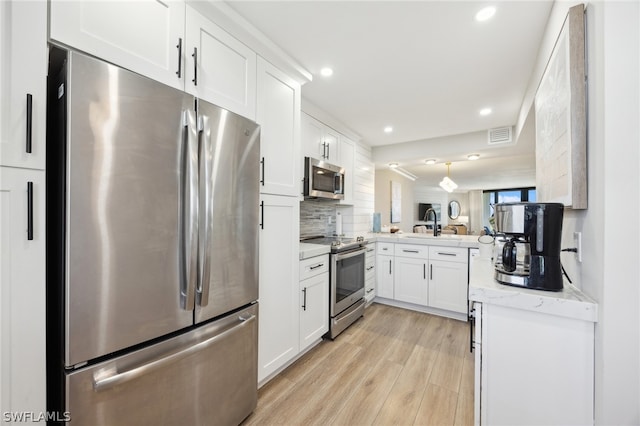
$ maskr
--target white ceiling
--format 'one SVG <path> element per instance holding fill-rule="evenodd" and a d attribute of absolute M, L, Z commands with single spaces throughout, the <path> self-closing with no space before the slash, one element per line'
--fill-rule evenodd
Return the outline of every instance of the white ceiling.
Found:
<path fill-rule="evenodd" d="M 344 123 L 374 149 L 375 159 L 379 166 L 389 161 L 395 161 L 425 180 L 434 169 L 421 165 L 431 152 L 443 152 L 437 167 L 445 170 L 444 161 L 459 161 L 472 151 L 486 150 L 486 138 L 469 137 L 476 145 L 463 144 L 465 151 L 443 148 L 447 136 L 472 134 L 492 128 L 515 125 L 529 81 L 552 4 L 551 0 L 517 1 L 248 1 L 232 0 L 227 4 L 313 74 L 313 81 L 304 85 L 302 92 L 305 99 Z M 512 153 L 492 149 L 491 156 L 468 164 L 470 181 L 456 176 L 453 165 L 451 177 L 465 189 L 478 189 L 481 179 L 485 189 L 496 186 L 489 176 L 501 168 L 500 158 L 514 170 L 514 179 L 527 170 L 529 183 L 535 180 L 533 143 L 515 161 Z M 380 156 L 378 147 L 417 140 L 424 157 L 412 152 L 409 158 L 392 158 L 391 154 Z M 475 12 L 487 5 L 495 5 L 498 11 L 490 21 L 478 22 L 474 20 Z M 320 75 L 320 69 L 326 66 L 334 68 L 334 75 L 328 79 Z M 485 117 L 479 116 L 479 109 L 491 107 L 494 113 Z M 394 127 L 392 134 L 385 134 L 382 129 L 389 124 Z"/>

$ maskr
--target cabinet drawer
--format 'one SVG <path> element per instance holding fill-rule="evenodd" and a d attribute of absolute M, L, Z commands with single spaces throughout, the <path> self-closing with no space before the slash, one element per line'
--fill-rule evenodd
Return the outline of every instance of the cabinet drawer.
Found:
<path fill-rule="evenodd" d="M 369 280 L 375 280 L 375 265 L 368 265 L 366 266 L 365 267 L 365 282 L 367 282 Z"/>
<path fill-rule="evenodd" d="M 424 245 L 404 244 L 395 244 L 395 257 L 405 257 L 414 258 L 427 259 L 429 255 L 429 246 Z"/>
<path fill-rule="evenodd" d="M 430 246 L 429 249 L 429 260 L 437 260 L 455 262 L 467 263 L 468 259 L 468 248 L 450 247 L 444 247 Z"/>
<path fill-rule="evenodd" d="M 375 256 L 376 252 L 375 245 L 373 244 L 369 244 L 368 246 L 367 244 L 365 255 L 366 263 L 373 262 L 375 261 Z"/>
<path fill-rule="evenodd" d="M 377 246 L 376 253 L 379 254 L 393 255 L 394 251 L 394 243 L 377 242 Z"/>
<path fill-rule="evenodd" d="M 305 259 L 300 261 L 300 281 L 317 275 L 323 273 L 328 272 L 329 268 L 329 255 L 323 255 Z"/>

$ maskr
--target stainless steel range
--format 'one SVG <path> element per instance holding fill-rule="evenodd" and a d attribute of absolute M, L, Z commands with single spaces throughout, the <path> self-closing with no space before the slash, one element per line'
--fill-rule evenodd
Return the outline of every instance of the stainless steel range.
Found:
<path fill-rule="evenodd" d="M 337 237 L 331 238 L 321 236 L 305 237 L 301 241 L 314 244 L 326 244 L 331 246 L 330 259 L 330 317 L 329 332 L 324 336 L 333 339 L 364 314 L 364 289 L 365 255 L 367 242 L 362 236 L 354 239 Z"/>

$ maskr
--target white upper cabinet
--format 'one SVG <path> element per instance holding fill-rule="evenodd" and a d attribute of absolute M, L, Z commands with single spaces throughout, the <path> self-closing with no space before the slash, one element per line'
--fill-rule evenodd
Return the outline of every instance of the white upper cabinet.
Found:
<path fill-rule="evenodd" d="M 294 196 L 299 196 L 301 191 L 301 178 L 300 173 L 302 165 L 300 158 L 300 108 L 301 92 L 299 84 L 264 59 L 258 57 L 257 114 L 257 121 L 261 128 L 261 159 L 262 163 L 261 186 L 261 192 L 279 195 Z"/>
<path fill-rule="evenodd" d="M 256 66 L 257 56 L 255 52 L 188 5 L 186 11 L 186 32 L 187 48 L 184 54 L 186 58 L 186 70 L 185 90 L 194 95 L 252 120 L 256 120 Z"/>
<path fill-rule="evenodd" d="M 47 4 L 43 1 L 0 1 L 0 165 L 34 169 L 45 169 L 46 113 L 47 37 Z"/>
<path fill-rule="evenodd" d="M 303 156 L 308 156 L 319 160 L 323 160 L 336 165 L 341 165 L 338 160 L 339 150 L 338 146 L 340 138 L 339 133 L 310 116 L 303 113 L 301 118 L 302 124 L 302 142 Z"/>
<path fill-rule="evenodd" d="M 82 1 L 50 0 L 51 13 L 50 34 L 51 39 L 164 83 L 170 86 L 184 90 L 184 69 L 183 58 L 186 53 L 184 40 L 185 2 L 177 0 L 155 1 Z M 28 30 L 33 30 L 38 26 L 30 25 Z"/>

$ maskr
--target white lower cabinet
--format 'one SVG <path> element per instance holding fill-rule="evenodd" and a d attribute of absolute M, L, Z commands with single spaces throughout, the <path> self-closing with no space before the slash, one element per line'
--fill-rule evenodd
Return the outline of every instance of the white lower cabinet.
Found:
<path fill-rule="evenodd" d="M 259 337 L 258 360 L 258 381 L 260 382 L 275 372 L 299 353 L 299 314 L 300 310 L 299 283 L 299 200 L 295 197 L 278 196 L 261 194 L 261 220 L 259 266 L 260 281 L 259 292 Z"/>
<path fill-rule="evenodd" d="M 475 337 L 475 425 L 581 425 L 594 424 L 594 322 L 488 303 L 475 303 L 476 328 Z"/>
<path fill-rule="evenodd" d="M 390 299 L 394 299 L 394 277 L 393 270 L 394 256 L 388 255 L 376 254 L 376 290 L 377 296 Z"/>
<path fill-rule="evenodd" d="M 429 278 L 430 278 L 428 295 L 429 301 L 429 306 L 442 309 L 463 313 L 467 313 L 467 284 L 468 268 L 466 263 L 450 262 L 435 260 L 429 261 Z"/>
<path fill-rule="evenodd" d="M 468 248 L 432 246 L 421 244 L 377 242 L 376 283 L 377 295 L 381 302 L 466 320 L 468 300 Z"/>
<path fill-rule="evenodd" d="M 45 281 L 45 171 L 40 171 L 0 166 L 0 413 L 44 413 L 46 409 L 46 337 L 45 300 L 46 296 Z"/>
<path fill-rule="evenodd" d="M 400 257 L 396 256 L 394 262 L 395 262 L 394 287 L 394 300 L 422 305 L 428 305 L 428 288 L 429 284 L 426 271 L 428 260 L 426 259 Z"/>
<path fill-rule="evenodd" d="M 329 274 L 328 269 L 329 255 L 322 255 L 301 261 L 300 302 L 300 351 L 304 350 L 316 342 L 328 331 L 329 319 Z M 309 271 L 306 275 L 304 270 Z"/>

